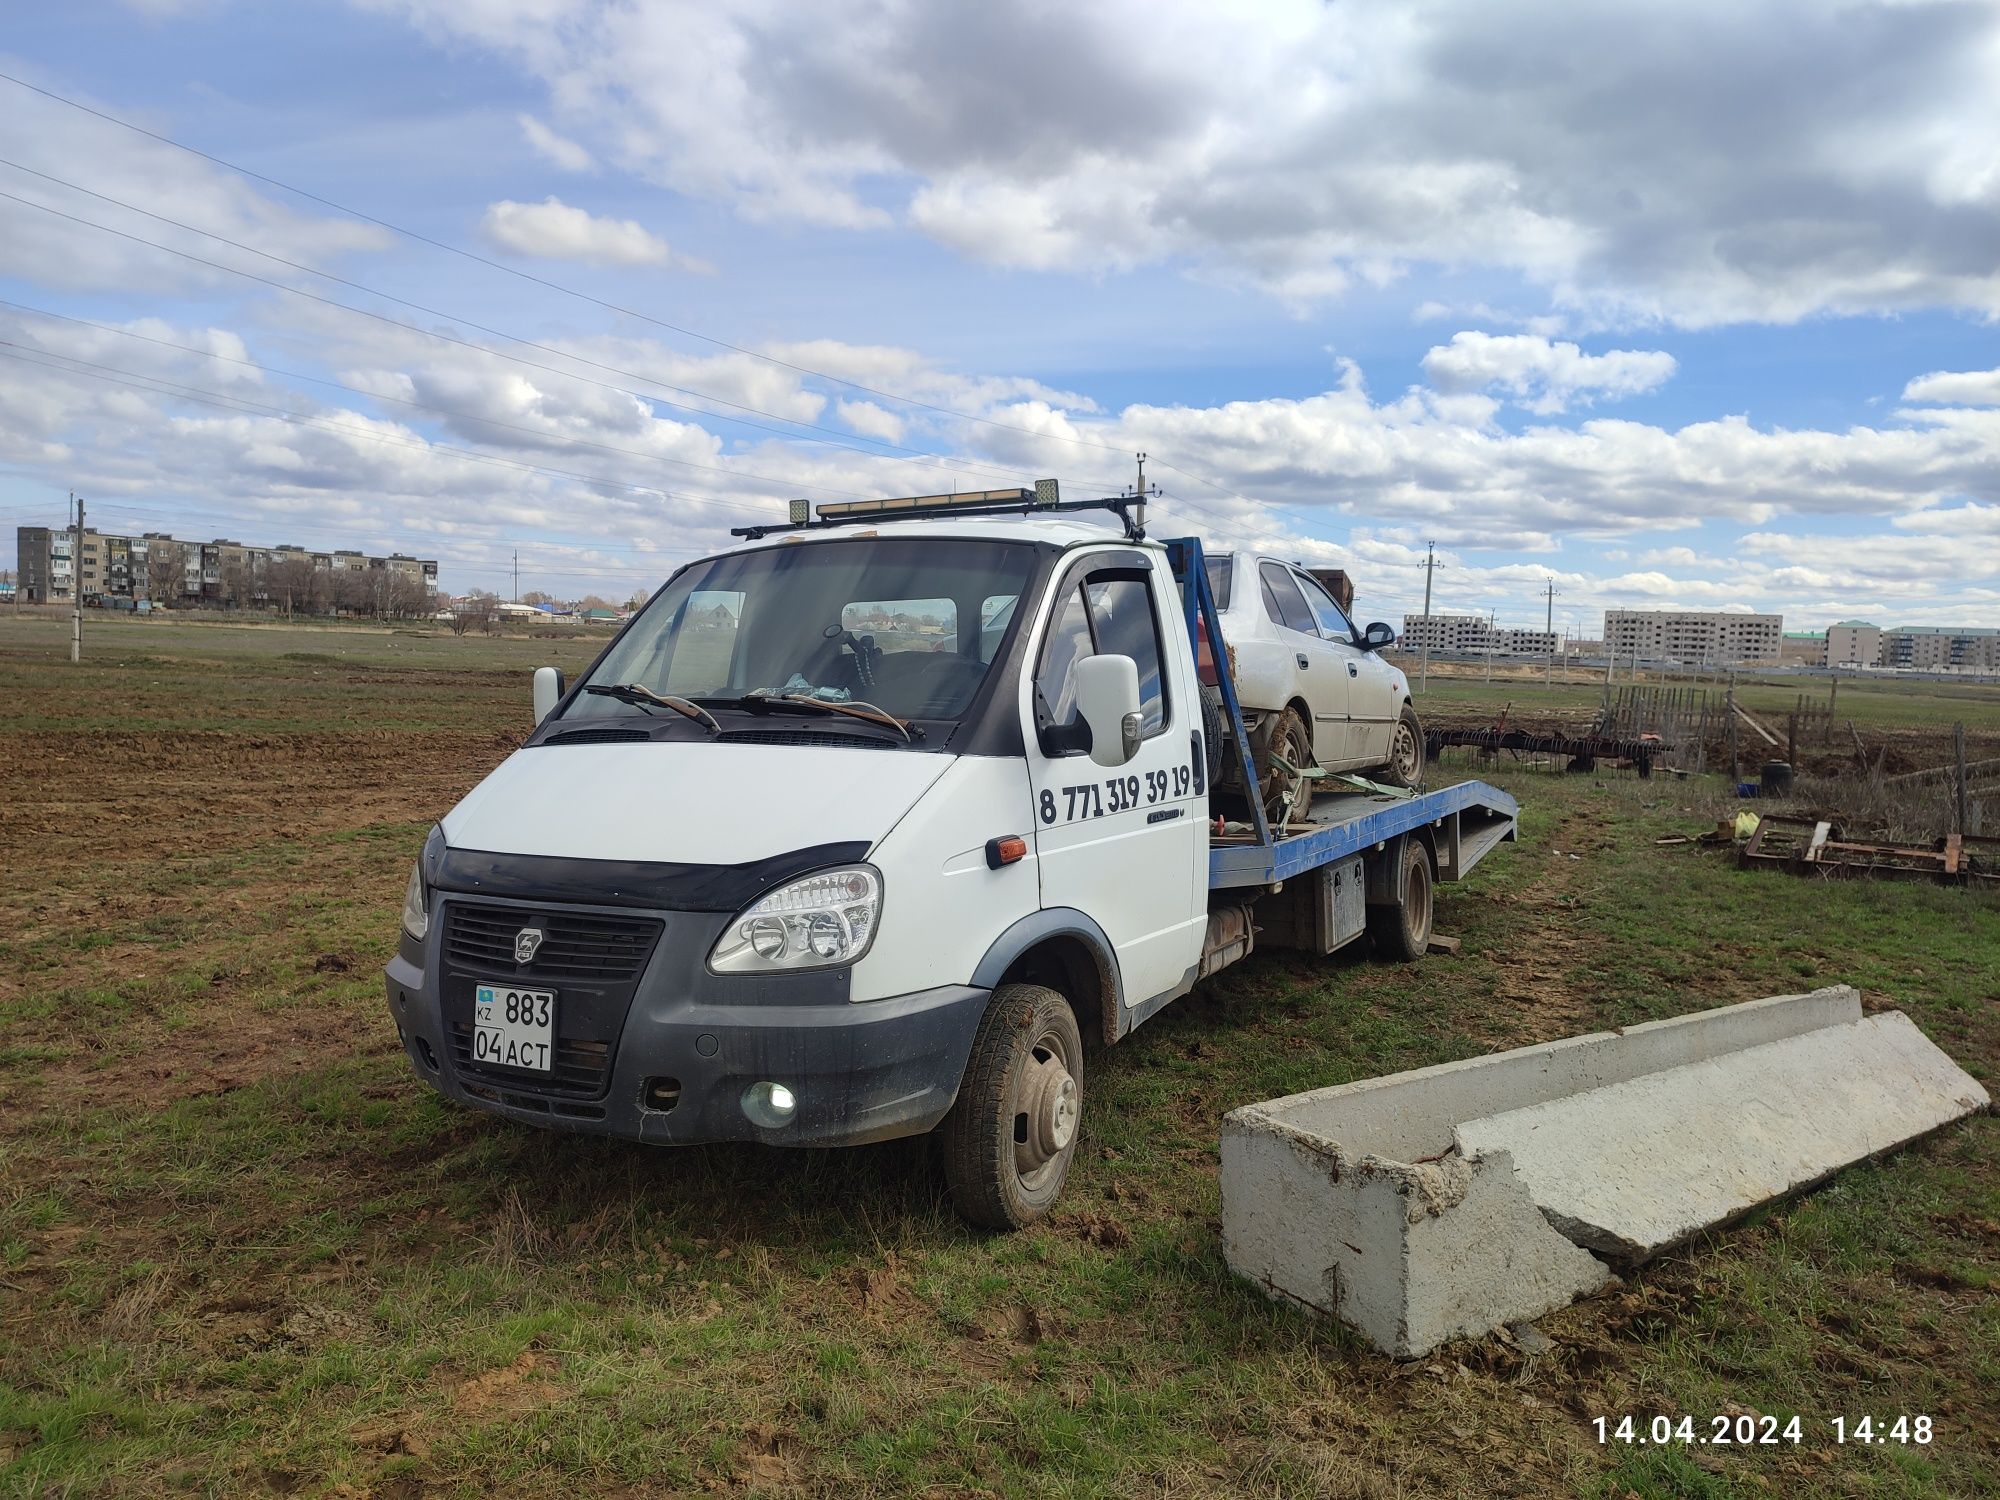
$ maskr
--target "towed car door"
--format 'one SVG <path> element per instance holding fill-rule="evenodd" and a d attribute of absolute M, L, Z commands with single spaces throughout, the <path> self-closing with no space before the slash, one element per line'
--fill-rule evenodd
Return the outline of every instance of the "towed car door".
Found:
<path fill-rule="evenodd" d="M 1349 678 L 1331 643 L 1322 636 L 1293 571 L 1281 562 L 1266 560 L 1259 563 L 1259 577 L 1265 608 L 1281 639 L 1294 656 L 1298 689 L 1313 713 L 1311 729 L 1315 757 L 1329 769 L 1351 760 L 1353 753 L 1349 744 L 1348 707 Z"/>
<path fill-rule="evenodd" d="M 1323 586 L 1307 574 L 1294 575 L 1314 615 L 1321 633 L 1331 644 L 1347 682 L 1347 711 L 1351 725 L 1350 736 L 1353 757 L 1369 766 L 1380 763 L 1388 755 L 1389 737 L 1399 710 L 1391 673 L 1377 655 L 1362 648 L 1349 618 Z"/>

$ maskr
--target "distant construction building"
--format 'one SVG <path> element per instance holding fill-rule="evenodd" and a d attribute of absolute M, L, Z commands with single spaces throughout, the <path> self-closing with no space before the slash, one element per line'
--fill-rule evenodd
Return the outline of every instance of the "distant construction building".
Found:
<path fill-rule="evenodd" d="M 72 529 L 24 526 L 16 530 L 22 603 L 68 603 L 79 588 L 85 601 L 107 598 L 150 601 L 156 608 L 200 604 L 220 608 L 274 606 L 318 612 L 414 613 L 431 606 L 437 579 L 437 561 L 399 554 L 376 556 L 353 550 L 316 551 L 289 545 L 261 549 L 225 539 L 204 542 L 180 540 L 164 533 L 122 535 L 83 530 L 80 559 L 71 555 L 77 539 Z"/>
<path fill-rule="evenodd" d="M 1558 641 L 1551 631 L 1492 627 L 1486 617 L 1466 614 L 1434 614 L 1427 615 L 1405 615 L 1399 645 L 1405 651 L 1430 651 L 1443 654 L 1462 653 L 1513 656 L 1552 656 Z"/>
<path fill-rule="evenodd" d="M 1777 661 L 1782 655 L 1783 630 L 1782 615 L 1721 611 L 1606 611 L 1604 631 L 1607 649 L 1618 656 L 1695 663 Z"/>
<path fill-rule="evenodd" d="M 1849 620 L 1828 627 L 1826 664 L 1833 667 L 1883 667 L 1922 671 L 2000 672 L 2000 629 L 1977 627 L 1906 626 L 1883 628 L 1865 621 Z"/>

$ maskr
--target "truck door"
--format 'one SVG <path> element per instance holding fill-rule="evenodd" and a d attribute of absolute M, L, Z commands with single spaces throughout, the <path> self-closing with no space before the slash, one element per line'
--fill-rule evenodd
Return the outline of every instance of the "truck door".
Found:
<path fill-rule="evenodd" d="M 1357 753 L 1348 730 L 1350 678 L 1332 643 L 1323 637 L 1300 586 L 1300 575 L 1278 561 L 1264 560 L 1259 565 L 1260 584 L 1266 611 L 1284 645 L 1293 653 L 1298 686 L 1313 715 L 1311 730 L 1315 756 L 1321 764 L 1334 769 L 1352 763 Z"/>
<path fill-rule="evenodd" d="M 1206 795 L 1198 793 L 1193 744 L 1200 724 L 1188 647 L 1175 650 L 1164 629 L 1178 623 L 1172 590 L 1145 552 L 1098 554 L 1070 567 L 1049 599 L 1023 705 L 1025 750 L 1029 766 L 1043 907 L 1081 910 L 1095 920 L 1115 947 L 1125 1003 L 1132 1006 L 1178 986 L 1198 960 L 1207 917 Z M 1131 656 L 1138 668 L 1144 734 L 1135 758 L 1117 769 L 1098 765 L 1082 750 L 1050 755 L 1043 729 L 1076 723 L 1073 668 L 1078 660 L 1099 653 Z"/>

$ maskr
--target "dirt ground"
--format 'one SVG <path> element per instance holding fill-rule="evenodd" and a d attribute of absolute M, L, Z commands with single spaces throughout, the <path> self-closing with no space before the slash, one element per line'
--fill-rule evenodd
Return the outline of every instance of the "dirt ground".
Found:
<path fill-rule="evenodd" d="M 2000 898 L 1922 887 L 1824 891 L 1652 840 L 1710 820 L 1703 792 L 1630 779 L 1506 774 L 1525 806 L 1525 839 L 1439 903 L 1462 955 L 1411 966 L 1262 954 L 1204 986 L 1095 1066 L 1083 1153 L 1056 1219 L 1021 1236 L 975 1235 L 952 1216 L 924 1141 L 826 1154 L 637 1147 L 526 1131 L 443 1105 L 409 1074 L 380 997 L 405 876 L 428 825 L 520 739 L 532 647 L 363 640 L 304 661 L 190 628 L 71 670 L 51 639 L 0 633 L 0 1147 L 0 1493 L 650 1496 L 745 1491 L 836 1495 L 1939 1495 L 2000 1494 L 2000 1130 L 1978 1120 L 1659 1262 L 1588 1304 L 1403 1365 L 1234 1281 L 1220 1262 L 1215 1175 L 1220 1114 L 1250 1099 L 1843 978 L 1904 1009 L 1989 1084 L 2000 1069 Z M 1807 1440 L 1757 1452 L 1600 1444 L 1599 1416 L 1798 1412 Z M 1931 1445 L 1836 1446 L 1829 1420 L 1928 1414 Z"/>

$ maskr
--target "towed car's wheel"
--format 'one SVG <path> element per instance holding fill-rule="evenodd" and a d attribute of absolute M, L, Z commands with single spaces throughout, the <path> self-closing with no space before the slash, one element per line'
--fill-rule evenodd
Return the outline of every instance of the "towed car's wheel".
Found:
<path fill-rule="evenodd" d="M 1304 720 L 1294 709 L 1286 708 L 1277 717 L 1258 754 L 1256 768 L 1267 822 L 1280 834 L 1287 823 L 1304 820 L 1311 806 L 1312 781 L 1297 772 L 1314 765 L 1310 736 Z M 1281 759 L 1294 770 L 1287 771 L 1276 764 Z"/>
<path fill-rule="evenodd" d="M 1383 778 L 1388 784 L 1414 789 L 1421 785 L 1424 766 L 1424 739 L 1418 718 L 1413 707 L 1405 702 L 1392 735 L 1389 761 L 1383 772 Z"/>
<path fill-rule="evenodd" d="M 1074 1153 L 1080 1123 L 1083 1048 L 1074 1013 L 1062 995 L 1041 985 L 1011 984 L 996 990 L 981 1022 L 956 1101 L 941 1126 L 946 1175 L 957 1211 L 972 1224 L 995 1229 L 1020 1229 L 1044 1216 L 1060 1194 Z"/>

